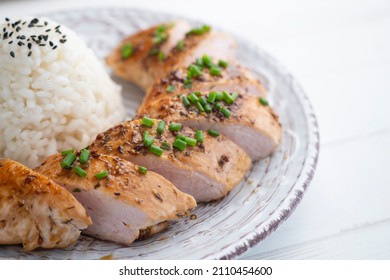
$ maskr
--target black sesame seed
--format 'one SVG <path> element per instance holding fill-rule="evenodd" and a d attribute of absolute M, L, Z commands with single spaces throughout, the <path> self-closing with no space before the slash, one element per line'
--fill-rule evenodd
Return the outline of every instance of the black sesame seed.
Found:
<path fill-rule="evenodd" d="M 29 43 L 27 45 L 29 50 L 30 48 L 31 50 L 32 45 L 33 44 Z"/>
<path fill-rule="evenodd" d="M 39 44 L 39 46 L 46 46 L 46 44 Z"/>
<path fill-rule="evenodd" d="M 27 38 L 23 35 L 21 36 L 20 37 L 21 40 L 23 40 Z"/>
<path fill-rule="evenodd" d="M 58 46 L 55 46 L 51 49 L 55 50 L 57 47 Z"/>
<path fill-rule="evenodd" d="M 43 38 L 46 42 L 48 39 L 48 35 L 44 35 L 46 36 L 43 36 Z"/>
<path fill-rule="evenodd" d="M 55 27 L 56 30 L 60 28 L 60 25 L 59 25 Z"/>
<path fill-rule="evenodd" d="M 19 25 L 16 29 L 16 32 L 18 32 L 22 29 L 21 28 Z"/>
<path fill-rule="evenodd" d="M 62 39 L 58 40 L 61 42 L 59 43 L 64 43 L 68 40 Z"/>
<path fill-rule="evenodd" d="M 30 57 L 32 53 L 31 50 L 28 54 L 28 57 Z"/>
<path fill-rule="evenodd" d="M 53 43 L 53 42 L 49 41 L 49 44 L 52 48 L 54 44 Z"/>
<path fill-rule="evenodd" d="M 5 26 L 3 29 L 3 32 L 7 31 L 6 30 Z"/>
<path fill-rule="evenodd" d="M 18 44 L 18 46 L 22 46 L 25 45 L 23 42 L 19 41 Z"/>
<path fill-rule="evenodd" d="M 40 21 L 36 18 L 35 18 L 30 22 L 34 24 L 35 24 L 39 22 Z"/>
<path fill-rule="evenodd" d="M 10 20 L 7 16 L 5 19 L 8 23 Z"/>
<path fill-rule="evenodd" d="M 46 22 L 45 20 L 44 25 L 47 26 L 48 24 L 47 20 Z"/>
<path fill-rule="evenodd" d="M 12 44 L 13 42 L 14 41 L 9 41 L 8 44 Z"/>
<path fill-rule="evenodd" d="M 49 29 L 45 30 L 45 32 L 50 32 L 51 30 L 52 29 Z"/>
<path fill-rule="evenodd" d="M 13 34 L 13 30 L 9 35 L 10 38 Z"/>
<path fill-rule="evenodd" d="M 15 54 L 12 50 L 10 53 L 11 57 L 13 57 L 14 59 L 15 55 Z"/>
<path fill-rule="evenodd" d="M 28 22 L 25 21 L 21 24 L 24 25 Z"/>

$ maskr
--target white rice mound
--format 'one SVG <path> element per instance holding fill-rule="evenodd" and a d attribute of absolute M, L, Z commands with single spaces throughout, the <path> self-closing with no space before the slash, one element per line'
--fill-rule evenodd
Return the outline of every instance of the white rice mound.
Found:
<path fill-rule="evenodd" d="M 12 21 L 6 22 L 0 25 L 0 157 L 10 158 L 32 167 L 36 167 L 48 156 L 63 150 L 72 148 L 79 149 L 88 145 L 95 139 L 96 135 L 123 120 L 124 116 L 124 110 L 121 95 L 121 88 L 111 80 L 104 68 L 95 55 L 77 35 L 66 27 L 44 18 L 39 18 L 37 23 L 30 23 L 34 18 L 25 18 L 16 26 L 12 27 Z M 43 35 L 41 42 L 35 42 L 31 39 L 32 35 Z M 3 27 L 9 32 L 6 36 L 3 31 Z M 38 43 L 46 45 L 40 47 Z M 18 46 L 21 41 L 24 45 Z M 12 31 L 12 36 L 7 38 Z"/>

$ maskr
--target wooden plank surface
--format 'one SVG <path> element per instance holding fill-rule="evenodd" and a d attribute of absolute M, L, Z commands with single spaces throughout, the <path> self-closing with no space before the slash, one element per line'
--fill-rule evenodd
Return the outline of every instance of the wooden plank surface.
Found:
<path fill-rule="evenodd" d="M 57 10 L 96 6 L 122 6 L 143 8 L 168 12 L 209 22 L 247 38 L 269 52 L 286 66 L 298 79 L 309 96 L 318 117 L 321 140 L 321 152 L 316 176 L 303 200 L 289 219 L 270 237 L 241 257 L 248 259 L 390 259 L 390 178 L 389 174 L 390 142 L 390 0 L 361 1 L 344 0 L 316 1 L 295 0 L 259 1 L 248 0 L 232 1 L 198 1 L 190 9 L 187 1 L 178 0 L 162 1 L 118 1 L 78 1 L 27 1 L 20 1 L 0 2 L 0 16 L 17 16 Z"/>

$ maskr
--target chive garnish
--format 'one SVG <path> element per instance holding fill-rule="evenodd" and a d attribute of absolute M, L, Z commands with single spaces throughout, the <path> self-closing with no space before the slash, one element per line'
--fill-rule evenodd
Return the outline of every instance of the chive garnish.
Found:
<path fill-rule="evenodd" d="M 204 106 L 207 104 L 207 101 L 205 97 L 204 96 L 200 96 L 199 99 L 200 104 Z"/>
<path fill-rule="evenodd" d="M 188 78 L 198 77 L 198 76 L 202 75 L 202 72 L 200 68 L 198 68 L 200 67 L 194 64 L 192 64 L 188 66 L 187 77 Z"/>
<path fill-rule="evenodd" d="M 64 159 L 63 159 L 61 163 L 61 167 L 65 169 L 70 169 L 71 166 L 76 159 L 76 157 L 77 157 L 75 153 L 69 153 L 69 155 L 68 153 Z"/>
<path fill-rule="evenodd" d="M 82 164 L 88 163 L 87 162 L 90 156 L 90 151 L 87 149 L 82 149 L 79 159 L 79 162 Z"/>
<path fill-rule="evenodd" d="M 262 105 L 267 106 L 269 105 L 268 99 L 267 101 L 265 98 L 262 97 L 259 97 L 259 101 Z"/>
<path fill-rule="evenodd" d="M 145 116 L 144 116 L 142 120 L 141 119 L 141 124 L 146 126 L 148 127 L 152 127 L 154 124 L 154 120 Z"/>
<path fill-rule="evenodd" d="M 185 136 L 181 135 L 177 135 L 176 138 L 177 139 L 181 139 L 179 140 L 185 141 Z"/>
<path fill-rule="evenodd" d="M 65 150 L 60 153 L 62 154 L 60 155 L 65 156 L 69 154 L 74 153 L 74 150 L 72 149 L 68 149 L 70 150 Z"/>
<path fill-rule="evenodd" d="M 161 148 L 165 150 L 170 150 L 171 148 L 170 144 L 165 141 L 161 144 Z"/>
<path fill-rule="evenodd" d="M 184 81 L 184 88 L 189 89 L 193 88 L 192 87 L 192 80 L 188 78 Z"/>
<path fill-rule="evenodd" d="M 150 136 L 148 132 L 149 131 L 145 131 L 143 135 L 143 142 L 145 147 L 147 147 L 151 146 L 154 142 L 154 137 Z"/>
<path fill-rule="evenodd" d="M 215 100 L 218 101 L 219 101 L 223 100 L 223 96 L 222 92 L 216 92 L 216 96 Z"/>
<path fill-rule="evenodd" d="M 218 76 L 221 75 L 222 69 L 217 66 L 212 66 L 210 69 L 210 74 L 214 76 Z"/>
<path fill-rule="evenodd" d="M 197 141 L 197 142 L 202 143 L 204 142 L 204 132 L 201 130 L 197 130 L 196 133 L 195 137 Z"/>
<path fill-rule="evenodd" d="M 203 64 L 208 68 L 211 68 L 213 66 L 212 59 L 211 57 L 205 54 L 204 56 L 203 54 L 202 60 Z"/>
<path fill-rule="evenodd" d="M 218 137 L 220 135 L 218 131 L 213 129 L 209 129 L 208 132 L 208 134 L 214 137 Z"/>
<path fill-rule="evenodd" d="M 228 62 L 224 60 L 219 60 L 218 63 L 219 66 L 223 68 L 227 68 L 228 66 Z"/>
<path fill-rule="evenodd" d="M 201 112 L 205 112 L 204 108 L 203 107 L 199 101 L 195 102 L 195 104 L 197 107 L 200 113 Z"/>
<path fill-rule="evenodd" d="M 217 102 L 215 105 L 216 110 L 219 110 L 217 111 L 221 110 L 222 107 L 220 102 Z"/>
<path fill-rule="evenodd" d="M 160 148 L 160 147 L 153 145 L 152 145 L 149 150 L 152 153 L 160 157 L 163 153 L 163 149 Z"/>
<path fill-rule="evenodd" d="M 195 62 L 196 60 L 195 64 L 201 68 L 202 70 L 204 66 L 203 63 L 202 58 L 196 58 Z"/>
<path fill-rule="evenodd" d="M 138 170 L 140 173 L 145 175 L 148 171 L 148 169 L 147 168 L 143 166 L 139 166 L 138 169 Z"/>
<path fill-rule="evenodd" d="M 159 60 L 162 61 L 165 59 L 165 53 L 160 51 L 158 55 Z"/>
<path fill-rule="evenodd" d="M 233 99 L 235 101 L 239 95 L 237 92 L 235 92 L 231 94 L 231 96 Z"/>
<path fill-rule="evenodd" d="M 194 104 L 199 101 L 199 100 L 195 93 L 191 93 L 188 97 L 189 101 Z"/>
<path fill-rule="evenodd" d="M 166 89 L 166 90 L 168 93 L 172 93 L 175 89 L 175 86 L 173 85 L 169 85 Z"/>
<path fill-rule="evenodd" d="M 195 28 L 186 33 L 187 37 L 189 35 L 202 35 L 210 31 L 211 29 L 212 28 L 208 25 L 204 25 L 198 28 Z"/>
<path fill-rule="evenodd" d="M 206 113 L 211 113 L 212 112 L 212 108 L 211 108 L 210 104 L 205 104 L 207 105 L 203 106 Z"/>
<path fill-rule="evenodd" d="M 158 134 L 162 134 L 164 132 L 165 126 L 165 122 L 163 121 L 159 121 L 158 125 L 156 130 Z"/>
<path fill-rule="evenodd" d="M 217 92 L 214 91 L 209 93 L 207 101 L 210 103 L 214 103 L 214 102 L 216 98 Z"/>
<path fill-rule="evenodd" d="M 78 166 L 76 166 L 75 165 L 74 170 L 77 175 L 81 177 L 85 177 L 87 174 L 87 172 L 85 170 Z"/>
<path fill-rule="evenodd" d="M 221 111 L 225 117 L 229 118 L 231 116 L 231 112 L 226 108 L 225 107 L 221 109 Z"/>
<path fill-rule="evenodd" d="M 133 53 L 133 45 L 131 43 L 127 43 L 122 46 L 121 55 L 122 53 L 122 59 L 126 59 L 130 57 Z"/>
<path fill-rule="evenodd" d="M 182 124 L 176 123 L 170 123 L 169 128 L 170 131 L 177 131 L 181 130 L 182 126 Z"/>
<path fill-rule="evenodd" d="M 183 95 L 182 97 L 182 101 L 185 107 L 189 107 L 190 105 L 190 103 L 187 97 Z"/>
<path fill-rule="evenodd" d="M 95 173 L 95 177 L 100 180 L 101 179 L 108 177 L 109 173 L 107 170 L 104 170 L 100 172 L 96 174 Z"/>
<path fill-rule="evenodd" d="M 176 139 L 173 145 L 176 148 L 182 151 L 186 148 L 187 144 L 185 141 L 178 139 Z"/>
<path fill-rule="evenodd" d="M 183 40 L 180 40 L 177 45 L 177 49 L 180 51 L 182 51 L 184 48 L 184 44 Z"/>
<path fill-rule="evenodd" d="M 159 54 L 160 50 L 157 48 L 152 48 L 149 52 L 148 54 L 151 56 L 153 56 Z"/>
<path fill-rule="evenodd" d="M 187 145 L 194 147 L 196 145 L 197 141 L 196 139 L 188 137 L 185 137 L 185 141 Z"/>
<path fill-rule="evenodd" d="M 223 99 L 228 105 L 232 105 L 234 103 L 234 99 L 232 97 L 228 92 L 225 91 L 221 94 L 223 94 Z"/>

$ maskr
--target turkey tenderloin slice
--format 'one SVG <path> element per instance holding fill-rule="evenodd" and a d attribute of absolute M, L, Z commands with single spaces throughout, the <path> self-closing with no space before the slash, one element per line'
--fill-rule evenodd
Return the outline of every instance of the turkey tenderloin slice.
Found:
<path fill-rule="evenodd" d="M 252 160 L 257 160 L 269 156 L 277 147 L 281 141 L 282 129 L 277 116 L 273 111 L 270 106 L 266 106 L 260 103 L 257 97 L 243 94 L 239 94 L 237 98 L 232 105 L 228 106 L 224 101 L 216 101 L 209 105 L 213 111 L 209 113 L 204 112 L 200 113 L 198 107 L 193 104 L 186 108 L 182 100 L 182 95 L 172 95 L 154 99 L 140 106 L 136 117 L 140 118 L 147 115 L 153 118 L 160 118 L 179 123 L 192 128 L 206 130 L 213 129 L 224 135 L 233 141 L 238 145 L 250 156 Z M 229 111 L 231 115 L 228 117 L 224 115 L 222 110 L 216 110 L 217 103 Z M 208 100 L 209 93 L 202 93 L 198 92 L 198 96 L 203 96 Z"/>
<path fill-rule="evenodd" d="M 160 135 L 155 131 L 160 120 L 154 120 L 154 125 L 150 128 L 141 124 L 141 119 L 122 123 L 98 135 L 96 139 L 90 146 L 91 151 L 117 156 L 136 163 L 162 175 L 173 183 L 180 190 L 193 196 L 197 202 L 206 202 L 219 199 L 225 196 L 241 181 L 251 165 L 251 161 L 247 154 L 238 146 L 223 136 L 215 138 L 210 136 L 205 132 L 203 144 L 198 142 L 194 147 L 187 145 L 183 151 L 173 147 L 177 135 L 195 138 L 195 131 L 184 126 L 177 132 L 172 132 L 168 129 L 170 122 L 166 123 L 164 132 Z M 150 148 L 144 144 L 143 136 L 146 131 L 154 139 L 153 146 L 165 148 L 160 156 L 150 152 Z"/>
<path fill-rule="evenodd" d="M 164 96 L 171 96 L 175 94 L 181 94 L 199 91 L 201 92 L 216 91 L 238 92 L 249 95 L 267 97 L 267 92 L 263 86 L 250 72 L 250 71 L 241 65 L 230 61 L 228 65 L 225 69 L 221 68 L 221 75 L 214 75 L 210 74 L 210 68 L 204 67 L 201 76 L 192 79 L 191 87 L 186 86 L 186 82 L 188 67 L 183 67 L 172 71 L 167 75 L 162 78 L 158 78 L 148 90 L 142 104 L 147 103 L 157 97 L 160 98 Z"/>
<path fill-rule="evenodd" d="M 141 31 L 124 39 L 110 55 L 106 58 L 106 62 L 113 70 L 116 75 L 137 85 L 142 89 L 146 89 L 153 81 L 160 72 L 163 67 L 163 62 L 165 58 L 170 52 L 185 35 L 191 26 L 185 21 L 180 20 L 175 22 L 161 24 Z M 132 48 L 132 53 L 127 57 L 123 55 L 123 49 L 127 47 Z"/>
<path fill-rule="evenodd" d="M 0 159 L 0 244 L 23 244 L 24 250 L 29 251 L 33 250 L 39 247 L 48 249 L 51 248 L 64 248 L 75 243 L 79 238 L 81 230 L 92 224 L 91 220 L 82 205 L 65 189 L 61 187 L 48 178 L 14 161 L 7 159 Z"/>
<path fill-rule="evenodd" d="M 84 233 L 101 239 L 115 242 L 129 246 L 135 239 L 146 235 L 145 232 L 156 233 L 166 228 L 168 224 L 166 221 L 173 220 L 186 216 L 196 205 L 194 198 L 181 192 L 170 182 L 158 174 L 151 172 L 144 174 L 140 173 L 137 165 L 117 157 L 93 153 L 87 163 L 82 165 L 76 160 L 74 165 L 81 166 L 86 173 L 84 177 L 77 175 L 73 169 L 62 169 L 61 164 L 63 158 L 61 154 L 50 156 L 36 171 L 47 176 L 73 193 L 80 202 L 87 210 L 93 221 L 93 225 L 86 229 Z M 97 178 L 98 174 L 105 171 L 109 172 L 106 178 Z"/>

